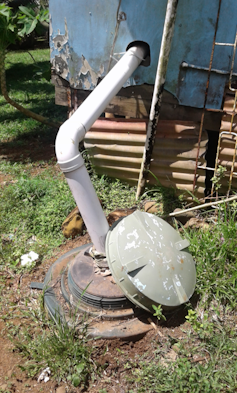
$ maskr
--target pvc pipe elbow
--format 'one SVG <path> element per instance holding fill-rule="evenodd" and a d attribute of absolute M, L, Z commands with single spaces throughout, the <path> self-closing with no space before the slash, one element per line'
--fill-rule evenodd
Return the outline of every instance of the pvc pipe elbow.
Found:
<path fill-rule="evenodd" d="M 81 155 L 78 150 L 79 144 L 84 138 L 86 131 L 84 127 L 81 123 L 75 122 L 73 118 L 71 118 L 66 121 L 63 124 L 59 129 L 56 139 L 55 146 L 55 150 L 59 166 L 63 172 L 70 172 L 75 170 L 83 165 L 84 161 Z"/>
<path fill-rule="evenodd" d="M 70 172 L 78 168 L 83 165 L 83 160 L 78 150 L 79 144 L 84 138 L 86 133 L 104 110 L 111 100 L 118 92 L 126 81 L 141 62 L 143 58 L 147 56 L 147 47 L 135 46 L 129 49 L 126 53 L 89 96 L 76 111 L 60 128 L 56 140 L 55 148 L 59 166 L 63 172 Z"/>

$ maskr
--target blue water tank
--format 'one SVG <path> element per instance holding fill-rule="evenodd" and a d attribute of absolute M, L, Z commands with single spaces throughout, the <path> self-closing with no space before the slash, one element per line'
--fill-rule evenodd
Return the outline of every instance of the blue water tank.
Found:
<path fill-rule="evenodd" d="M 109 70 L 126 50 L 127 46 L 133 41 L 144 41 L 149 45 L 151 57 L 150 66 L 138 68 L 127 82 L 125 86 L 148 84 L 154 84 L 166 10 L 167 0 L 138 0 L 134 1 L 122 0 L 50 0 L 51 31 L 50 36 L 51 60 L 57 74 L 69 82 L 72 88 L 87 90 L 93 90 L 100 79 L 104 77 Z M 219 0 L 179 0 L 173 38 L 168 67 L 165 89 L 177 97 L 180 104 L 199 108 L 203 108 L 208 71 L 213 42 L 218 11 Z M 233 50 L 233 46 L 215 46 L 212 69 L 226 71 L 228 74 L 218 74 L 214 70 L 211 74 L 207 108 L 221 109 L 224 87 L 228 80 Z M 235 40 L 237 15 L 237 5 L 236 0 L 226 0 L 221 3 L 216 42 L 233 44 Z M 195 67 L 182 67 L 185 63 Z"/>

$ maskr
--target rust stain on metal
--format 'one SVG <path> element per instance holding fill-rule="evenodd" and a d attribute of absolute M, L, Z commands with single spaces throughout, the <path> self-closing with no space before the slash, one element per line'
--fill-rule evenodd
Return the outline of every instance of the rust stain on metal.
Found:
<path fill-rule="evenodd" d="M 157 93 L 157 100 L 154 110 L 155 108 L 155 113 L 154 118 L 151 123 L 151 131 L 146 150 L 146 152 L 144 164 L 144 174 L 149 170 L 149 166 L 151 162 L 152 157 L 153 145 L 154 147 L 156 133 L 159 116 L 161 107 L 162 95 L 164 88 L 164 84 L 162 84 L 159 89 Z"/>
<path fill-rule="evenodd" d="M 126 181 L 131 184 L 137 184 L 141 167 L 146 135 L 146 130 L 147 120 L 127 119 L 114 120 L 110 119 L 102 120 L 100 119 L 95 122 L 90 131 L 88 131 L 85 137 L 85 146 L 89 153 L 96 171 L 100 174 L 106 174 L 111 177 L 119 178 Z M 165 186 L 171 186 L 183 190 L 187 189 L 192 191 L 193 178 L 195 169 L 195 163 L 198 145 L 197 140 L 199 123 L 189 122 L 159 120 L 158 129 L 154 142 L 151 165 L 151 171 L 158 179 L 161 184 Z M 203 132 L 200 144 L 200 155 L 199 164 L 205 165 L 206 144 L 208 140 L 206 132 Z M 197 195 L 204 193 L 205 183 L 205 176 L 203 176 L 203 171 L 198 171 L 197 188 Z M 150 174 L 148 180 L 150 184 L 155 184 L 156 180 Z"/>

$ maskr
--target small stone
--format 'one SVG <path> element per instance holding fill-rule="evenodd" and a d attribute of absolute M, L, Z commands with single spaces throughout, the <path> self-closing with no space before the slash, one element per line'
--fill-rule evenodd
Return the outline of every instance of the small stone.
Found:
<path fill-rule="evenodd" d="M 110 226 L 121 217 L 125 217 L 131 214 L 138 209 L 135 207 L 131 207 L 133 208 L 119 209 L 118 209 L 108 214 L 110 215 L 107 216 L 107 220 Z"/>
<path fill-rule="evenodd" d="M 79 211 L 78 207 L 77 207 L 72 210 L 72 211 L 63 222 L 62 227 L 63 235 L 67 238 L 74 238 L 78 235 L 81 235 L 83 231 L 84 227 L 84 223 Z"/>
<path fill-rule="evenodd" d="M 64 386 L 61 386 L 56 389 L 56 393 L 66 393 L 66 390 Z"/>
<path fill-rule="evenodd" d="M 173 361 L 175 361 L 177 357 L 177 355 L 176 350 L 175 352 L 172 348 L 166 355 L 165 357 L 170 360 Z"/>
<path fill-rule="evenodd" d="M 154 201 L 150 201 L 145 203 L 144 208 L 145 212 L 153 214 L 160 212 L 161 212 L 161 210 L 158 204 L 156 204 L 158 203 Z"/>
<path fill-rule="evenodd" d="M 174 344 L 172 347 L 173 351 L 176 351 L 174 352 L 178 353 L 180 352 L 180 348 L 178 344 Z"/>
<path fill-rule="evenodd" d="M 194 218 L 190 218 L 192 219 L 188 220 L 184 226 L 185 229 L 189 228 L 194 229 L 199 229 L 208 230 L 209 228 L 209 224 L 203 220 L 202 219 Z"/>
<path fill-rule="evenodd" d="M 181 224 L 185 225 L 189 219 L 190 220 L 191 218 L 195 218 L 195 213 L 191 211 L 187 212 L 184 211 L 182 214 L 177 214 L 179 215 L 175 216 L 176 220 L 180 221 L 181 223 Z M 182 211 L 182 209 L 178 208 L 177 207 L 174 211 L 174 213 Z"/>

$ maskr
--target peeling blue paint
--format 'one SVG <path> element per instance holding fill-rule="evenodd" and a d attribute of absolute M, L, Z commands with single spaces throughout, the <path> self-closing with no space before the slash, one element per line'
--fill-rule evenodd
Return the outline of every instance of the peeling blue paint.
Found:
<path fill-rule="evenodd" d="M 109 66 L 111 49 L 115 58 L 119 59 L 120 55 L 114 55 L 114 53 L 123 53 L 130 42 L 140 40 L 148 43 L 151 51 L 151 63 L 149 67 L 139 67 L 127 82 L 125 86 L 146 84 L 154 84 L 167 2 L 167 0 L 139 0 L 135 2 L 122 0 L 119 11 L 124 16 L 117 26 L 117 38 L 116 34 L 116 17 L 119 0 L 82 0 L 78 1 L 72 0 L 50 0 L 51 28 L 50 40 L 51 60 L 56 69 L 57 73 L 70 82 L 72 87 L 88 90 L 94 89 L 99 79 L 105 76 Z M 207 76 L 207 72 L 188 68 L 181 69 L 182 61 L 202 67 L 208 67 L 210 59 L 219 0 L 208 1 L 204 0 L 179 0 L 174 34 L 168 67 L 165 89 L 169 91 L 178 98 L 180 104 L 199 108 L 203 107 Z M 237 13 L 237 4 L 235 0 L 222 0 L 217 35 L 217 41 L 221 42 L 234 43 L 236 31 Z M 207 107 L 217 109 L 221 107 L 225 83 L 229 77 L 212 73 L 210 81 L 210 86 Z M 216 47 L 213 60 L 213 68 L 223 70 L 229 70 L 233 47 Z M 115 64 L 116 60 L 112 59 L 110 68 Z"/>

